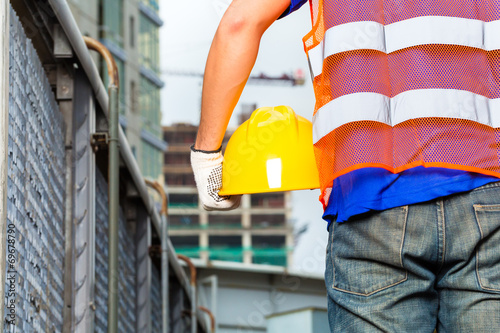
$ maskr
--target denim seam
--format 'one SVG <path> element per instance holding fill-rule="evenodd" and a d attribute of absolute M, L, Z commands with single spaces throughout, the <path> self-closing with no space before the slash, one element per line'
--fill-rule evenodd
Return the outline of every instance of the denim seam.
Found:
<path fill-rule="evenodd" d="M 479 250 L 480 246 L 478 246 L 475 252 L 476 262 L 476 276 L 479 284 L 481 288 L 488 291 L 499 292 L 500 292 L 500 289 L 495 288 L 491 288 L 484 286 L 480 277 L 479 272 Z M 484 236 L 480 221 L 477 212 L 478 212 L 478 208 L 485 208 L 485 206 L 483 205 L 473 205 L 475 217 L 476 217 L 476 222 L 478 226 L 480 233 L 480 241 L 482 241 Z M 494 205 L 497 206 L 499 205 Z"/>
<path fill-rule="evenodd" d="M 439 255 L 441 255 L 441 262 L 440 267 L 441 269 L 444 265 L 445 260 L 446 244 L 446 225 L 444 207 L 444 202 L 441 198 L 441 200 L 438 200 L 438 203 L 440 210 L 441 223 L 437 222 L 441 225 L 442 231 L 441 233 L 440 231 L 440 236 L 442 233 L 442 241 L 439 241 L 439 235 L 438 238 L 439 243 L 438 245 L 438 249 L 441 245 L 442 247 L 440 251 L 439 250 Z"/>
<path fill-rule="evenodd" d="M 334 286 L 335 284 L 335 267 L 333 257 L 333 238 L 335 230 L 334 231 L 336 223 L 330 226 L 332 229 L 330 239 L 330 259 L 332 267 L 332 288 L 336 289 L 335 288 Z"/>
<path fill-rule="evenodd" d="M 330 258 L 332 263 L 333 280 L 332 284 L 332 288 L 335 290 L 355 295 L 367 297 L 372 295 L 383 290 L 390 288 L 404 282 L 408 279 L 408 272 L 405 268 L 403 264 L 402 256 L 403 246 L 405 240 L 406 228 L 408 216 L 408 205 L 401 207 L 405 212 L 402 235 L 399 255 L 401 268 L 404 270 L 405 274 L 404 278 L 387 286 L 382 287 L 369 293 L 362 293 L 346 290 L 341 288 L 335 287 L 335 269 L 333 257 L 333 241 L 334 229 L 332 229 L 332 234 L 330 242 L 331 246 Z"/>
<path fill-rule="evenodd" d="M 366 294 L 347 290 L 332 286 L 333 289 L 343 292 L 356 295 L 361 296 L 367 297 L 372 295 L 383 290 L 390 288 L 406 281 L 408 277 L 408 273 L 406 269 L 405 271 L 405 276 L 403 279 L 392 284 L 378 289 Z"/>
<path fill-rule="evenodd" d="M 400 255 L 400 262 L 401 268 L 403 268 L 404 270 L 403 258 L 402 251 L 403 253 L 403 248 L 406 237 L 406 231 L 408 216 L 409 207 L 408 205 L 401 207 L 404 209 L 405 213 L 403 227 L 403 231 L 401 241 L 399 257 Z M 407 271 L 405 268 L 405 279 L 407 278 Z"/>

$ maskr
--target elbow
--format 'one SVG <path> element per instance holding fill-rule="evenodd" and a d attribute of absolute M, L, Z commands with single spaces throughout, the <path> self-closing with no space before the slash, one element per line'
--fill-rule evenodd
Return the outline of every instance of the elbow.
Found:
<path fill-rule="evenodd" d="M 218 32 L 223 34 L 227 36 L 234 36 L 251 35 L 260 38 L 263 34 L 269 25 L 255 19 L 253 19 L 246 14 L 235 11 L 228 10 L 223 17 L 219 25 Z"/>
<path fill-rule="evenodd" d="M 237 35 L 242 33 L 248 30 L 252 26 L 248 19 L 243 16 L 238 14 L 226 13 L 222 19 L 219 25 L 219 30 L 225 34 L 230 35 Z"/>

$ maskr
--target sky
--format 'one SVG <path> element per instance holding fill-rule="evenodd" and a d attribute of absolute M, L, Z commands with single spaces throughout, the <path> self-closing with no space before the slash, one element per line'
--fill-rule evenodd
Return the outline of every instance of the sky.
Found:
<path fill-rule="evenodd" d="M 182 123 L 198 124 L 200 111 L 202 78 L 195 76 L 173 75 L 172 72 L 195 73 L 203 73 L 210 46 L 219 22 L 232 0 L 160 0 L 160 15 L 165 22 L 160 32 L 162 77 L 165 82 L 165 87 L 162 92 L 162 125 Z M 281 105 L 289 105 L 299 115 L 311 120 L 314 106 L 314 96 L 306 57 L 303 48 L 302 37 L 312 29 L 309 10 L 306 5 L 291 15 L 274 23 L 263 36 L 258 57 L 252 75 L 263 73 L 269 76 L 280 76 L 284 74 L 291 74 L 300 69 L 306 74 L 306 85 L 296 87 L 269 85 L 247 85 L 233 113 L 229 126 L 234 128 L 238 125 L 237 116 L 241 111 L 241 105 L 255 104 L 259 107 Z M 321 220 L 322 208 L 318 200 L 319 190 L 294 191 L 292 196 L 293 208 L 293 220 L 296 231 L 307 224 L 307 231 L 301 235 L 294 252 L 294 268 L 307 273 L 322 273 L 324 269 L 324 251 L 327 235 L 325 222 Z"/>

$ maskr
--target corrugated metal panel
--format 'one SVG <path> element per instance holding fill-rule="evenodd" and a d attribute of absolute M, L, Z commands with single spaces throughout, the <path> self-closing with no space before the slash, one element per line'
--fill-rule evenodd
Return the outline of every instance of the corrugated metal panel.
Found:
<path fill-rule="evenodd" d="M 73 201 L 74 217 L 76 221 L 73 225 L 74 238 L 72 239 L 74 272 L 73 277 L 73 286 L 79 287 L 73 289 L 73 315 L 74 321 L 70 332 L 81 333 L 93 332 L 93 327 L 95 312 L 93 310 L 95 287 L 94 283 L 95 279 L 94 265 L 95 247 L 95 157 L 90 144 L 91 140 L 91 133 L 95 133 L 95 106 L 91 88 L 82 72 L 75 72 L 75 90 L 79 93 L 75 95 L 73 124 L 74 136 L 73 146 L 74 152 L 74 172 Z"/>
<path fill-rule="evenodd" d="M 107 300 L 108 290 L 107 286 L 108 272 L 108 214 L 107 199 L 108 195 L 107 184 L 101 173 L 97 170 L 96 175 L 96 231 L 95 270 L 96 274 L 95 287 L 95 303 L 96 307 L 95 314 L 95 333 L 107 333 Z"/>
<path fill-rule="evenodd" d="M 145 210 L 139 209 L 136 216 L 137 220 L 135 231 L 136 247 L 136 283 L 137 287 L 136 296 L 137 296 L 136 307 L 137 314 L 136 315 L 137 324 L 136 328 L 137 332 L 151 333 L 151 271 L 152 261 L 149 254 L 149 248 L 151 244 L 151 228 L 150 221 Z"/>
<path fill-rule="evenodd" d="M 14 324 L 5 325 L 5 331 L 35 332 L 62 331 L 63 295 L 64 286 L 63 277 L 64 249 L 63 221 L 65 189 L 65 170 L 64 123 L 43 68 L 30 40 L 26 38 L 24 31 L 15 13 L 11 10 L 10 44 L 9 48 L 10 58 L 9 142 L 8 199 L 8 228 L 15 237 L 14 263 L 7 270 L 8 277 L 13 277 L 15 296 L 7 294 L 6 302 L 15 297 L 16 319 Z"/>
<path fill-rule="evenodd" d="M 96 175 L 96 279 L 95 286 L 96 284 L 95 299 L 96 304 L 95 325 L 95 332 L 101 333 L 105 333 L 107 329 L 108 261 L 108 197 L 107 184 L 103 175 L 97 170 Z M 136 317 L 135 316 L 135 297 L 136 293 L 135 282 L 135 243 L 132 236 L 127 232 L 123 214 L 120 214 L 119 241 L 119 294 L 119 314 L 118 331 L 124 333 L 131 332 L 135 332 Z"/>
<path fill-rule="evenodd" d="M 151 296 L 151 314 L 152 328 L 151 333 L 160 333 L 161 331 L 162 318 L 161 289 L 161 282 L 160 273 L 156 266 L 152 265 Z"/>

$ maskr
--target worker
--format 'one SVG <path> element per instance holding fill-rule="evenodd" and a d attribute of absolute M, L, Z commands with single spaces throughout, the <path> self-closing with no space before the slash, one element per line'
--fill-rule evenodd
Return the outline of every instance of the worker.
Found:
<path fill-rule="evenodd" d="M 311 0 L 310 5 L 313 29 L 304 39 L 313 79 L 316 101 L 313 119 L 315 155 L 320 177 L 321 197 L 329 232 L 325 277 L 328 296 L 328 315 L 331 332 L 434 332 L 500 332 L 500 134 L 498 130 L 500 126 L 500 1 L 494 0 L 481 2 L 445 0 L 411 1 Z M 301 6 L 305 0 L 234 0 L 223 17 L 214 38 L 206 66 L 199 131 L 192 152 L 192 164 L 201 202 L 208 209 L 224 210 L 238 207 L 238 196 L 222 197 L 217 194 L 221 181 L 221 143 L 230 117 L 256 59 L 262 34 L 276 19 L 286 16 Z"/>

